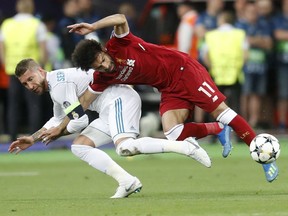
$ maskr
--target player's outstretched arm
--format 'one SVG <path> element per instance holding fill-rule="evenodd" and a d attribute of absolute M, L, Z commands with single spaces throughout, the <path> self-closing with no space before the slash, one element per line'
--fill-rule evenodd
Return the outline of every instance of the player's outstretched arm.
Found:
<path fill-rule="evenodd" d="M 30 136 L 24 136 L 17 138 L 17 140 L 11 143 L 11 144 L 8 149 L 8 152 L 17 154 L 22 151 L 25 150 L 30 147 L 36 142 L 41 140 L 40 136 L 39 136 L 42 132 L 46 130 L 45 128 L 42 128 Z"/>
<path fill-rule="evenodd" d="M 87 23 L 80 23 L 67 26 L 68 29 L 70 29 L 69 31 L 70 33 L 74 32 L 81 35 L 85 35 L 97 30 L 103 28 L 114 26 L 114 30 L 117 35 L 119 35 L 127 33 L 129 30 L 129 28 L 127 20 L 124 14 L 115 14 L 103 18 L 91 24 Z"/>
<path fill-rule="evenodd" d="M 84 111 L 88 109 L 89 105 L 97 98 L 99 94 L 90 92 L 89 90 L 86 90 L 84 94 L 79 98 L 79 102 L 77 102 L 68 107 L 65 111 L 66 115 L 67 115 L 64 119 L 57 127 L 53 127 L 47 130 L 42 132 L 39 137 L 43 140 L 43 143 L 47 145 L 52 141 L 57 139 L 62 136 L 68 135 L 79 131 L 86 127 L 89 123 L 89 121 L 88 117 L 85 113 Z"/>
<path fill-rule="evenodd" d="M 41 133 L 39 137 L 42 139 L 44 144 L 47 145 L 54 140 L 55 140 L 61 137 L 61 136 L 65 136 L 70 134 L 72 133 L 68 132 L 66 128 L 70 121 L 70 119 L 66 116 L 62 122 L 61 123 L 61 124 L 56 127 L 53 127 L 46 130 Z"/>

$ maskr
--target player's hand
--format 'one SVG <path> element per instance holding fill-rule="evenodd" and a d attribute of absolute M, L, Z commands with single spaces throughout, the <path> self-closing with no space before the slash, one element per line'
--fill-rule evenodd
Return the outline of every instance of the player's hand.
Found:
<path fill-rule="evenodd" d="M 61 128 L 57 127 L 53 127 L 49 129 L 42 132 L 39 136 L 40 139 L 42 139 L 42 142 L 46 145 L 47 145 L 54 140 L 55 140 L 61 136 L 62 130 Z"/>
<path fill-rule="evenodd" d="M 18 137 L 16 141 L 12 142 L 8 149 L 9 152 L 12 153 L 18 154 L 20 152 L 28 148 L 34 144 L 34 142 L 33 137 L 29 136 L 25 136 L 21 137 Z"/>
<path fill-rule="evenodd" d="M 71 33 L 73 32 L 81 35 L 85 35 L 90 33 L 94 31 L 93 25 L 88 23 L 78 23 L 80 24 L 75 24 L 67 26 L 67 27 L 69 30 L 70 28 L 69 33 Z"/>

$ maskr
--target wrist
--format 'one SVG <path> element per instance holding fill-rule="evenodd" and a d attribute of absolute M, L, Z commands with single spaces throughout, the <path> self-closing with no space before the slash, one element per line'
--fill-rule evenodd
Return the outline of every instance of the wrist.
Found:
<path fill-rule="evenodd" d="M 35 144 L 35 143 L 38 141 L 36 137 L 32 135 L 31 138 L 31 145 Z"/>
<path fill-rule="evenodd" d="M 39 130 L 38 131 L 31 135 L 32 139 L 32 145 L 38 141 L 40 141 L 41 137 L 40 139 L 40 134 L 45 130 L 47 129 L 43 128 Z"/>

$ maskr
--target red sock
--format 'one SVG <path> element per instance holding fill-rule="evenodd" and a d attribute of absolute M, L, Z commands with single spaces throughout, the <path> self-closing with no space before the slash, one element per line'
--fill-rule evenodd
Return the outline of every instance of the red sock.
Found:
<path fill-rule="evenodd" d="M 249 147 L 252 140 L 256 135 L 256 134 L 253 129 L 252 129 L 244 118 L 239 115 L 237 115 L 229 124 L 236 134 L 237 134 Z"/>
<path fill-rule="evenodd" d="M 187 138 L 188 137 L 194 137 L 197 139 L 199 139 L 207 136 L 208 135 L 215 135 L 221 132 L 222 129 L 217 122 L 209 123 L 198 123 L 190 122 L 184 124 L 184 127 L 180 135 L 177 139 L 178 140 L 183 140 Z"/>

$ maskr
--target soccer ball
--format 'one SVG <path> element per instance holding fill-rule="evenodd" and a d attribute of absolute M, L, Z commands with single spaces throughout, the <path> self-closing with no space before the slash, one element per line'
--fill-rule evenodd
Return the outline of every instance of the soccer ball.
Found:
<path fill-rule="evenodd" d="M 250 144 L 250 152 L 252 159 L 259 163 L 264 164 L 270 163 L 274 161 L 279 157 L 280 153 L 280 145 L 278 139 L 272 135 L 265 133 L 263 133 L 258 135 L 254 138 Z"/>

